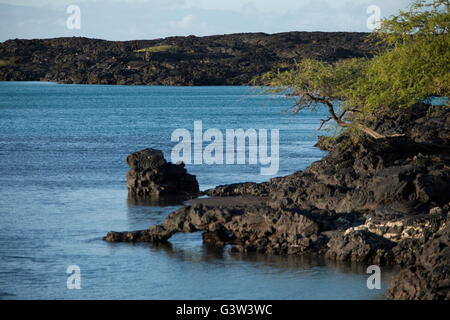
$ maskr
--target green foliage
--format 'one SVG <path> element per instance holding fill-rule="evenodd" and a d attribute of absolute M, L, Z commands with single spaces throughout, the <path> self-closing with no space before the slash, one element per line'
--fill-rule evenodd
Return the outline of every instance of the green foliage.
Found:
<path fill-rule="evenodd" d="M 396 15 L 382 20 L 380 26 L 373 34 L 374 38 L 377 38 L 382 41 L 391 45 L 399 45 L 412 43 L 421 40 L 431 39 L 436 35 L 448 35 L 448 31 L 450 20 L 448 12 L 450 4 L 449 0 L 415 0 L 409 7 L 409 11 L 401 11 Z"/>
<path fill-rule="evenodd" d="M 423 42 L 422 41 L 396 47 L 390 51 L 374 57 L 361 77 L 346 90 L 348 96 L 347 105 L 355 107 L 360 107 L 363 111 L 371 113 L 398 113 L 401 109 L 410 107 L 426 98 L 436 96 L 449 96 L 450 72 L 449 68 L 450 54 L 448 37 L 439 35 L 429 41 Z"/>
<path fill-rule="evenodd" d="M 146 52 L 151 53 L 164 52 L 175 49 L 175 46 L 169 45 L 160 45 L 158 46 L 148 47 L 137 50 L 134 51 L 138 53 Z"/>
<path fill-rule="evenodd" d="M 298 62 L 289 70 L 283 71 L 278 70 L 269 72 L 259 78 L 254 79 L 254 83 L 260 83 L 268 86 L 264 93 L 283 93 L 287 91 L 289 96 L 299 99 L 297 104 L 299 108 L 316 107 L 316 103 L 308 104 L 308 94 L 314 94 L 320 98 L 332 101 L 341 101 L 341 105 L 345 108 L 344 101 L 349 97 L 345 94 L 349 88 L 354 86 L 358 80 L 362 77 L 369 60 L 363 58 L 357 59 L 351 59 L 341 60 L 332 64 L 310 59 L 305 59 Z"/>
<path fill-rule="evenodd" d="M 14 66 L 15 65 L 15 61 L 14 58 L 10 58 L 7 60 L 0 59 L 0 67 L 10 66 Z"/>
<path fill-rule="evenodd" d="M 361 121 L 366 117 L 371 117 L 385 114 L 394 115 L 430 97 L 449 97 L 450 69 L 450 38 L 448 33 L 450 24 L 449 0 L 420 0 L 412 3 L 409 10 L 382 21 L 380 28 L 371 35 L 387 45 L 388 49 L 377 54 L 371 59 L 362 58 L 343 60 L 333 63 L 329 63 L 306 59 L 294 64 L 292 68 L 286 71 L 272 71 L 255 80 L 255 83 L 268 86 L 264 93 L 273 93 L 288 92 L 288 96 L 296 98 L 295 112 L 305 108 L 314 108 L 321 103 L 328 104 L 332 119 L 342 126 L 350 127 L 348 121 L 353 122 Z M 339 106 L 339 113 L 334 114 L 331 106 Z M 347 111 L 354 111 L 350 120 Z M 352 128 L 361 129 L 361 124 Z M 359 116 L 355 117 L 355 110 Z"/>
<path fill-rule="evenodd" d="M 430 2 L 422 1 L 417 1 L 412 4 L 409 11 L 405 12 L 401 11 L 399 15 L 383 20 L 380 27 L 373 35 L 393 48 L 377 55 L 368 64 L 363 76 L 345 91 L 349 97 L 347 104 L 354 107 L 358 106 L 368 113 L 397 113 L 429 97 L 438 96 L 449 97 L 450 69 L 450 38 L 448 33 L 450 25 L 449 0 L 435 0 Z"/>

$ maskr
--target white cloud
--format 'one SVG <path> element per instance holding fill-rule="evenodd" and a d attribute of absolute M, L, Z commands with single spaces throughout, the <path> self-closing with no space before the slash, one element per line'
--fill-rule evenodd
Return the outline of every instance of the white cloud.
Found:
<path fill-rule="evenodd" d="M 366 9 L 369 4 L 377 4 L 381 9 L 381 17 L 396 13 L 398 9 L 404 8 L 412 0 L 240 0 L 86 0 L 0 0 L 0 41 L 12 38 L 41 38 L 65 36 L 82 36 L 112 40 L 148 39 L 179 35 L 206 35 L 239 32 L 263 32 L 270 33 L 290 31 L 369 31 L 366 26 L 367 15 Z M 65 22 L 68 17 L 65 9 L 68 3 L 80 5 L 82 15 L 82 29 L 77 31 L 67 29 Z"/>
<path fill-rule="evenodd" d="M 194 15 L 191 14 L 184 16 L 181 20 L 177 21 L 172 21 L 170 22 L 170 26 L 176 28 L 186 29 L 190 27 L 192 23 L 195 19 Z"/>
<path fill-rule="evenodd" d="M 212 0 L 185 0 L 183 5 L 179 6 L 185 8 L 196 8 L 210 10 L 217 10 L 238 12 L 242 13 L 242 9 L 251 7 L 261 13 L 281 15 L 298 10 L 303 10 L 308 11 L 310 7 L 320 4 L 322 10 L 325 12 L 329 10 L 340 9 L 341 11 L 350 10 L 355 6 L 368 6 L 374 4 L 379 6 L 386 11 L 390 11 L 400 8 L 404 9 L 412 0 L 333 0 L 254 0 L 225 0 L 227 1 L 220 0 L 216 1 Z"/>

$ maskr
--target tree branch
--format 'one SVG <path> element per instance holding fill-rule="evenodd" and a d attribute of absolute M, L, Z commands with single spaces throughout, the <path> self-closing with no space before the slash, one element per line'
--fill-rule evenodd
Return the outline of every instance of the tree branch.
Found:
<path fill-rule="evenodd" d="M 310 99 L 316 103 L 323 103 L 327 105 L 331 117 L 330 121 L 332 118 L 339 126 L 349 128 L 354 128 L 362 131 L 371 137 L 375 139 L 385 138 L 386 136 L 382 135 L 378 133 L 374 130 L 367 127 L 359 123 L 351 122 L 346 122 L 342 120 L 342 118 L 346 112 L 345 110 L 340 116 L 336 115 L 333 105 L 331 101 L 325 98 L 321 97 L 317 97 L 310 93 L 304 94 Z"/>
<path fill-rule="evenodd" d="M 330 117 L 326 119 L 322 119 L 321 121 L 321 125 L 320 125 L 318 130 L 321 130 L 324 124 L 333 119 L 331 118 L 333 117 Z"/>

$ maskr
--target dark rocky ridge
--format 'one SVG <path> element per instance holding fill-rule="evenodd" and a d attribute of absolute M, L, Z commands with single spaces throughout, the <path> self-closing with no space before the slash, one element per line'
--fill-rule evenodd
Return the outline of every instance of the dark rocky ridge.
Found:
<path fill-rule="evenodd" d="M 273 66 L 307 57 L 330 61 L 352 57 L 370 56 L 375 46 L 365 42 L 368 33 L 288 32 L 270 35 L 262 33 L 235 34 L 200 37 L 174 37 L 152 40 L 121 41 L 117 42 L 76 37 L 35 40 L 10 40 L 0 43 L 0 60 L 15 62 L 0 67 L 0 80 L 15 81 L 53 81 L 63 83 L 109 84 L 158 85 L 246 85 L 253 77 L 271 70 Z M 149 57 L 135 50 L 163 45 L 172 46 L 169 50 L 151 53 Z"/>
<path fill-rule="evenodd" d="M 249 252 L 253 251 L 271 254 L 291 254 L 320 253 L 333 260 L 402 265 L 406 268 L 393 278 L 387 292 L 387 297 L 391 299 L 448 299 L 450 287 L 449 213 L 450 201 L 450 109 L 437 110 L 427 115 L 425 106 L 418 106 L 398 118 L 384 118 L 371 125 L 386 135 L 394 130 L 407 136 L 374 141 L 365 140 L 358 144 L 350 144 L 347 137 L 342 137 L 333 145 L 328 156 L 313 164 L 307 169 L 282 178 L 276 178 L 264 183 L 247 183 L 222 186 L 206 191 L 213 198 L 204 200 L 198 199 L 170 214 L 161 225 L 152 226 L 147 230 L 128 232 L 110 232 L 104 239 L 111 242 L 130 241 L 166 242 L 175 232 L 190 232 L 203 231 L 203 241 L 218 245 L 231 244 L 230 251 Z"/>

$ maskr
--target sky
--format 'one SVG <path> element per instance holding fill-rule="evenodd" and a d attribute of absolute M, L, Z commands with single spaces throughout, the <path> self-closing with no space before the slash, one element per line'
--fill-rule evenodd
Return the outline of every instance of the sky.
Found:
<path fill-rule="evenodd" d="M 25 39 L 80 36 L 111 40 L 155 39 L 171 36 L 183 36 L 194 35 L 199 36 L 247 32 L 259 32 L 272 33 L 292 31 L 348 31 L 369 32 L 368 20 L 373 21 L 375 11 L 368 12 L 368 8 L 378 7 L 381 19 L 396 13 L 401 9 L 406 9 L 411 0 L 219 0 L 46 0 L 0 0 L 0 41 L 17 38 Z"/>

